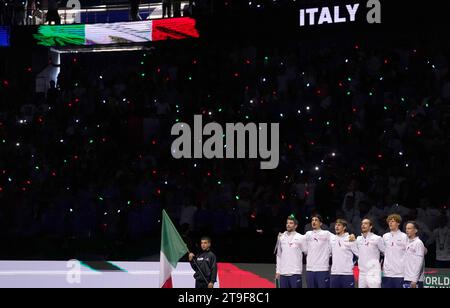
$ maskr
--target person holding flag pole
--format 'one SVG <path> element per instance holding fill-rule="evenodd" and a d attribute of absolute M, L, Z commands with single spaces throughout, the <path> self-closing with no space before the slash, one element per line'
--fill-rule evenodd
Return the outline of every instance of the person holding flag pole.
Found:
<path fill-rule="evenodd" d="M 208 272 L 206 276 L 203 271 L 204 266 L 197 263 L 200 259 L 194 259 L 186 244 L 178 232 L 165 210 L 163 210 L 162 215 L 161 249 L 160 256 L 160 288 L 173 288 L 172 276 L 172 272 L 176 267 L 181 258 L 187 254 L 189 254 L 189 260 L 193 268 L 196 272 L 196 287 L 204 287 L 205 284 L 208 287 L 213 287 L 216 280 L 217 269 L 216 259 L 214 255 L 214 261 L 213 265 L 214 271 Z M 211 241 L 209 241 L 208 251 L 210 246 Z M 207 258 L 212 261 L 212 256 Z M 201 261 L 207 261 L 204 257 Z M 203 239 L 202 241 L 202 249 L 203 247 Z M 206 279 L 207 276 L 211 279 Z"/>
<path fill-rule="evenodd" d="M 193 253 L 189 253 L 189 259 L 192 268 L 195 272 L 194 277 L 196 281 L 195 288 L 213 288 L 215 283 L 217 279 L 217 266 L 216 257 L 214 253 L 210 251 L 211 243 L 211 239 L 205 236 L 201 238 L 201 247 L 202 251 L 197 257 Z"/>

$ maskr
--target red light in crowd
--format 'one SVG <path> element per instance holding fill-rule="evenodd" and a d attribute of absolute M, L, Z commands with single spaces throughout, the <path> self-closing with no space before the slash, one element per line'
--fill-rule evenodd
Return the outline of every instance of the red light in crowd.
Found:
<path fill-rule="evenodd" d="M 421 136 L 422 134 L 423 133 L 419 130 L 416 132 L 417 136 Z"/>
<path fill-rule="evenodd" d="M 207 176 L 210 177 L 211 176 L 211 172 L 207 172 Z"/>
<path fill-rule="evenodd" d="M 31 181 L 29 180 L 27 180 L 26 183 L 27 185 L 31 185 Z"/>
<path fill-rule="evenodd" d="M 235 78 L 239 77 L 239 73 L 235 72 L 237 73 L 234 73 L 234 77 L 237 77 Z"/>
<path fill-rule="evenodd" d="M 389 62 L 388 58 L 387 60 L 386 58 L 384 61 L 384 64 L 388 64 Z"/>
<path fill-rule="evenodd" d="M 356 113 L 357 111 L 356 107 L 355 109 L 354 107 L 352 110 L 353 113 Z"/>
<path fill-rule="evenodd" d="M 0 188 L 0 192 L 3 192 L 3 188 L 1 186 Z"/>
<path fill-rule="evenodd" d="M 159 189 L 158 188 L 156 192 L 159 196 L 161 194 L 161 190 Z"/>
<path fill-rule="evenodd" d="M 379 154 L 377 155 L 378 159 L 382 159 L 383 157 L 383 155 L 381 154 Z"/>
<path fill-rule="evenodd" d="M 32 68 L 30 67 L 28 67 L 27 70 L 28 72 L 32 72 Z"/>
<path fill-rule="evenodd" d="M 152 145 L 156 145 L 157 141 L 156 140 L 152 140 Z"/>
<path fill-rule="evenodd" d="M 341 82 L 339 82 L 339 87 L 343 87 L 343 83 Z"/>
<path fill-rule="evenodd" d="M 347 129 L 349 133 L 350 131 L 351 133 L 352 127 L 351 123 L 350 125 L 348 125 Z"/>
<path fill-rule="evenodd" d="M 54 170 L 51 175 L 54 177 L 56 176 L 56 172 Z"/>
<path fill-rule="evenodd" d="M 157 173 L 156 169 L 155 171 L 154 169 L 152 172 L 153 175 L 156 175 Z"/>
<path fill-rule="evenodd" d="M 285 200 L 285 198 L 286 198 L 284 194 L 281 194 L 281 200 Z"/>
<path fill-rule="evenodd" d="M 365 171 L 365 166 L 360 166 L 360 171 L 363 172 Z"/>
<path fill-rule="evenodd" d="M 250 60 L 246 60 L 246 64 L 248 65 L 252 63 L 251 62 Z"/>
<path fill-rule="evenodd" d="M 74 159 L 77 160 L 78 160 L 79 156 L 78 158 L 78 155 L 74 155 Z"/>
<path fill-rule="evenodd" d="M 293 147 L 290 143 L 288 146 L 288 147 L 290 151 Z"/>
<path fill-rule="evenodd" d="M 330 188 L 333 188 L 331 189 L 335 188 L 335 183 L 330 183 Z"/>
<path fill-rule="evenodd" d="M 4 80 L 3 82 L 4 86 L 9 86 L 9 81 L 8 80 Z"/>
<path fill-rule="evenodd" d="M 359 49 L 359 45 L 355 45 L 355 49 Z"/>
<path fill-rule="evenodd" d="M 321 90 L 318 90 L 316 91 L 317 95 L 321 95 Z"/>

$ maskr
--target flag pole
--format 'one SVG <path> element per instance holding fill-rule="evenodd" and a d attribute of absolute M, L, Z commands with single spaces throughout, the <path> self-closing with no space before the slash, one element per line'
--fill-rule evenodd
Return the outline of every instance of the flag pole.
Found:
<path fill-rule="evenodd" d="M 196 258 L 194 255 L 193 260 L 196 266 L 202 277 L 207 284 L 209 284 L 209 283 L 206 278 L 199 266 L 196 260 Z"/>

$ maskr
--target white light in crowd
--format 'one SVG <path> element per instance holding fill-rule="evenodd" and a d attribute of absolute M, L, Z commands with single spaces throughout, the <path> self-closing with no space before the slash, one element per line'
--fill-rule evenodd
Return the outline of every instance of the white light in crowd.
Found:
<path fill-rule="evenodd" d="M 123 98 L 123 102 L 126 102 L 126 98 Z"/>
<path fill-rule="evenodd" d="M 408 162 L 405 166 L 408 168 L 409 166 Z"/>
<path fill-rule="evenodd" d="M 350 61 L 347 59 L 345 59 L 345 63 L 348 63 Z"/>
<path fill-rule="evenodd" d="M 75 122 L 78 123 L 79 123 L 79 119 L 76 119 Z"/>
<path fill-rule="evenodd" d="M 211 110 L 208 114 L 210 117 L 212 114 Z"/>
<path fill-rule="evenodd" d="M 16 147 L 20 147 L 20 143 L 16 143 Z"/>
<path fill-rule="evenodd" d="M 73 212 L 73 210 L 74 209 L 70 208 L 70 212 Z"/>
<path fill-rule="evenodd" d="M 306 87 L 310 87 L 310 83 L 307 83 Z"/>
<path fill-rule="evenodd" d="M 303 174 L 305 172 L 302 170 L 300 170 L 300 174 Z"/>
<path fill-rule="evenodd" d="M 399 152 L 399 155 L 402 156 L 403 156 L 403 152 Z"/>
<path fill-rule="evenodd" d="M 60 139 L 60 143 L 63 143 L 65 141 L 62 139 Z"/>
<path fill-rule="evenodd" d="M 251 0 L 248 4 L 250 7 L 252 4 Z"/>
<path fill-rule="evenodd" d="M 308 111 L 310 111 L 310 106 L 307 106 L 306 109 Z"/>
<path fill-rule="evenodd" d="M 103 79 L 103 76 L 101 75 L 98 77 L 101 79 Z"/>
<path fill-rule="evenodd" d="M 319 171 L 319 167 L 317 165 L 315 168 L 316 171 Z"/>
<path fill-rule="evenodd" d="M 265 82 L 266 82 L 266 78 L 263 78 L 262 81 Z"/>
<path fill-rule="evenodd" d="M 70 190 L 70 187 L 66 187 L 66 190 Z"/>
<path fill-rule="evenodd" d="M 197 166 L 197 164 L 194 164 L 194 168 L 198 167 Z"/>
<path fill-rule="evenodd" d="M 322 179 L 322 177 L 319 177 L 318 180 L 321 181 Z"/>
<path fill-rule="evenodd" d="M 122 210 L 118 210 L 117 213 L 120 213 L 121 211 Z"/>
<path fill-rule="evenodd" d="M 333 152 L 331 155 L 333 156 L 331 157 L 335 157 L 336 155 L 337 154 Z"/>
<path fill-rule="evenodd" d="M 280 113 L 280 117 L 283 118 L 284 117 L 283 113 Z"/>
<path fill-rule="evenodd" d="M 168 181 L 165 181 L 164 184 L 167 185 L 168 185 Z"/>
<path fill-rule="evenodd" d="M 321 160 L 321 163 L 324 163 L 324 160 Z"/>
<path fill-rule="evenodd" d="M 104 216 L 108 215 L 107 211 L 106 213 L 105 211 Z"/>
<path fill-rule="evenodd" d="M 103 100 L 102 103 L 105 104 L 106 104 L 106 100 Z"/>
<path fill-rule="evenodd" d="M 253 104 L 255 102 L 252 100 L 250 100 L 250 104 Z"/>
<path fill-rule="evenodd" d="M 301 114 L 301 110 L 298 110 L 297 113 L 300 114 Z"/>

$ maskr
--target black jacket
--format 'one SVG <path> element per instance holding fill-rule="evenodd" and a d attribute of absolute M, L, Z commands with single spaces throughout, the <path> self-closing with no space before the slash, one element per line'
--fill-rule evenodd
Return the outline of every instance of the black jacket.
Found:
<path fill-rule="evenodd" d="M 194 277 L 197 281 L 205 281 L 201 274 L 199 268 L 203 274 L 208 282 L 216 283 L 217 277 L 217 268 L 216 257 L 214 253 L 210 251 L 203 251 L 192 261 L 190 263 L 192 268 L 195 272 Z"/>

